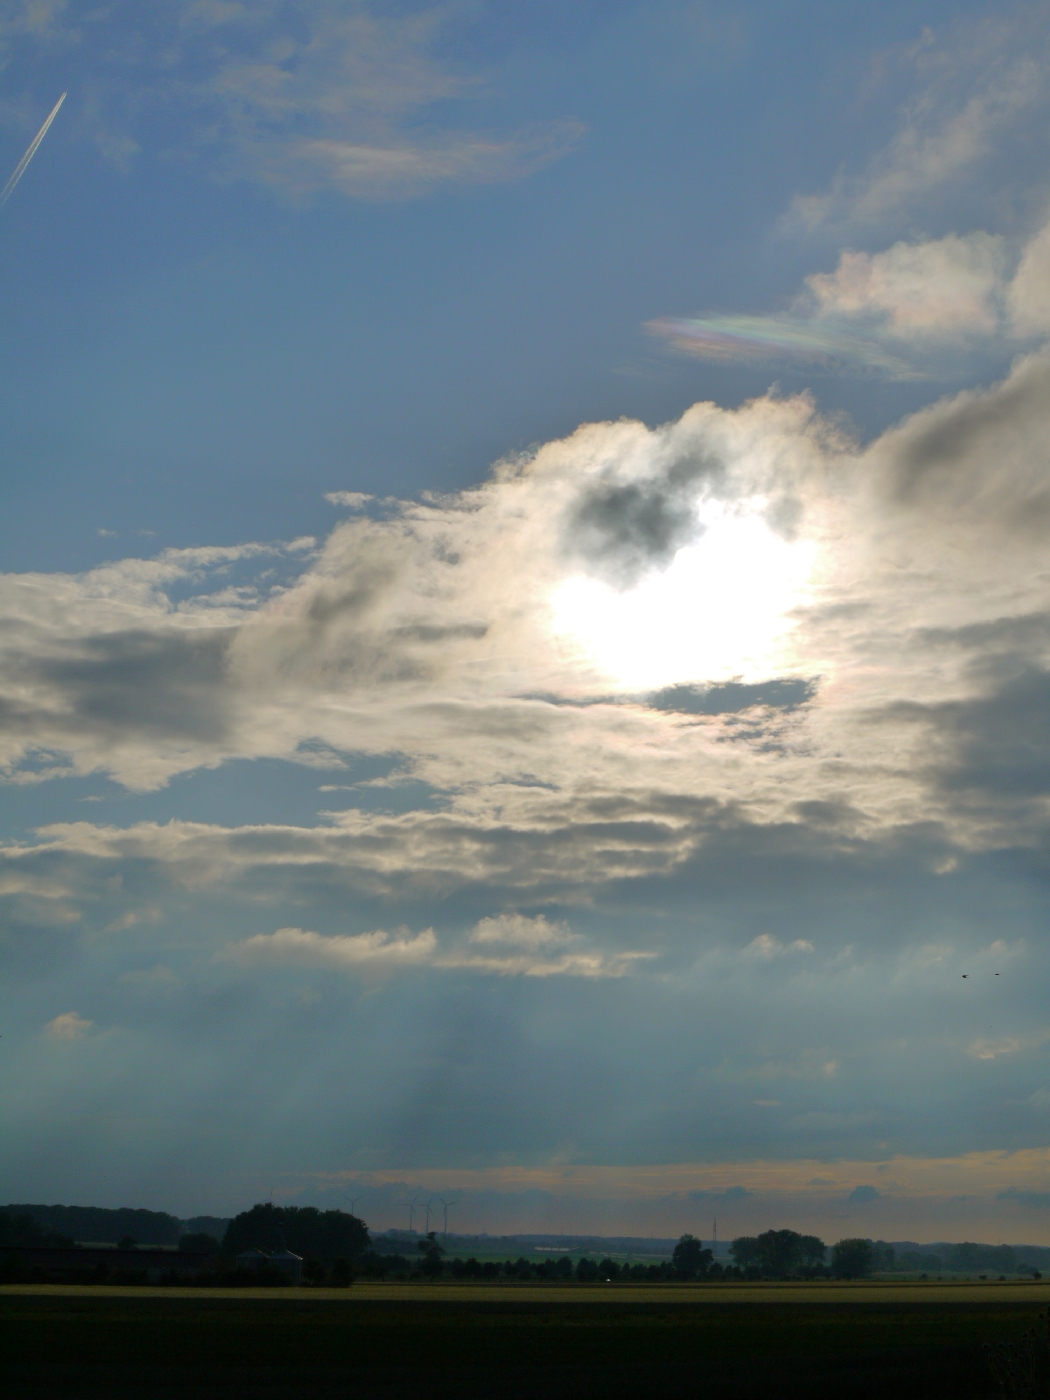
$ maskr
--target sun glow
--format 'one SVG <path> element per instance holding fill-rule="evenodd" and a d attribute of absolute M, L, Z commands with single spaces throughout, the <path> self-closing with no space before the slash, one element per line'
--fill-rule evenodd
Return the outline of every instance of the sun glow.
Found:
<path fill-rule="evenodd" d="M 679 550 L 670 566 L 624 592 L 592 578 L 577 576 L 564 581 L 551 596 L 554 632 L 619 687 L 647 689 L 688 681 L 760 680 L 783 672 L 788 663 L 786 643 L 793 626 L 789 612 L 803 601 L 817 546 L 811 541 L 787 541 L 771 531 L 762 515 L 763 501 L 753 501 L 746 511 L 706 502 L 697 515 L 704 532 L 696 542 Z"/>

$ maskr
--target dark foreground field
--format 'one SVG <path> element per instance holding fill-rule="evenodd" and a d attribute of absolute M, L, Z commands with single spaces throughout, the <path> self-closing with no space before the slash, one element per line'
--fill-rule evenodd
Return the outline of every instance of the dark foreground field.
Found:
<path fill-rule="evenodd" d="M 207 1293 L 86 1290 L 0 1291 L 0 1365 L 5 1394 L 41 1400 L 238 1397 L 327 1400 L 331 1397 L 567 1397 L 715 1397 L 719 1400 L 808 1400 L 993 1396 L 982 1344 L 1019 1338 L 1046 1306 L 1045 1288 L 802 1290 L 783 1289 L 642 1291 L 501 1290 L 409 1289 L 370 1296 L 357 1287 L 339 1296 L 219 1296 Z"/>

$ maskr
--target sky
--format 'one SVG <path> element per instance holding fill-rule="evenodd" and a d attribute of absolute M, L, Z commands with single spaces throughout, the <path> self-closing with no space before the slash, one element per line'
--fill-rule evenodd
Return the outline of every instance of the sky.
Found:
<path fill-rule="evenodd" d="M 230 1214 L 262 1199 L 353 1208 L 374 1228 L 407 1227 L 412 1201 L 448 1200 L 456 1230 L 711 1236 L 787 1227 L 823 1235 L 1050 1243 L 1050 347 L 1050 4 L 793 0 L 357 3 L 352 0 L 1 0 L 0 179 L 13 171 L 63 92 L 65 100 L 0 216 L 0 1199 Z"/>

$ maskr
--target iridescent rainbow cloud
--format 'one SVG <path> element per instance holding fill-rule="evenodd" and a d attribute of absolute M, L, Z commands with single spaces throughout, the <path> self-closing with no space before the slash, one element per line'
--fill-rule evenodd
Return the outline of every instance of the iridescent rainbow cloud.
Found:
<path fill-rule="evenodd" d="M 645 324 L 648 331 L 667 340 L 679 350 L 709 359 L 767 361 L 790 359 L 829 363 L 850 361 L 900 377 L 912 377 L 916 371 L 907 362 L 887 351 L 877 338 L 858 335 L 831 325 L 797 318 L 770 316 L 725 316 L 701 318 L 662 318 Z"/>

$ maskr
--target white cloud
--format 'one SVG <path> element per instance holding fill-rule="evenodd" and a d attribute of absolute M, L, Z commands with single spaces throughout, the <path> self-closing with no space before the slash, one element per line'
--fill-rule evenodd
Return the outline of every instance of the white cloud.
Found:
<path fill-rule="evenodd" d="M 652 955 L 632 951 L 611 956 L 594 950 L 550 955 L 548 945 L 551 939 L 530 943 L 520 938 L 489 940 L 518 944 L 521 950 L 507 953 L 503 948 L 482 956 L 462 947 L 440 947 L 432 928 L 413 936 L 406 931 L 393 935 L 381 930 L 359 935 L 323 935 L 298 928 L 283 928 L 271 935 L 256 935 L 231 946 L 218 955 L 223 960 L 252 964 L 282 963 L 302 967 L 331 967 L 349 969 L 380 967 L 384 969 L 422 965 L 447 971 L 459 970 L 543 978 L 553 976 L 622 977 L 636 961 Z M 522 920 L 525 925 L 546 921 Z"/>
<path fill-rule="evenodd" d="M 538 948 L 571 941 L 573 935 L 565 923 L 551 923 L 542 915 L 532 918 L 518 914 L 505 914 L 483 919 L 474 927 L 469 940 L 474 943 L 516 945 L 528 948 Z"/>
<path fill-rule="evenodd" d="M 80 1038 L 92 1029 L 94 1023 L 71 1011 L 57 1016 L 45 1026 L 46 1032 L 57 1039 L 68 1040 L 75 1040 Z"/>
<path fill-rule="evenodd" d="M 345 507 L 352 510 L 363 510 L 368 503 L 375 499 L 372 495 L 360 492 L 343 490 L 330 492 L 325 494 L 325 500 L 334 505 Z"/>
<path fill-rule="evenodd" d="M 379 930 L 355 936 L 325 936 L 299 928 L 287 927 L 268 935 L 254 935 L 226 950 L 225 956 L 245 963 L 286 962 L 302 966 L 354 967 L 363 964 L 385 963 L 405 965 L 430 960 L 436 948 L 436 939 L 432 929 L 424 930 L 413 938 L 405 932 L 395 935 Z"/>
<path fill-rule="evenodd" d="M 962 238 L 954 235 L 922 244 L 897 243 L 882 253 L 843 252 L 834 274 L 815 274 L 805 279 L 816 298 L 820 315 L 873 316 L 884 319 L 888 333 L 900 336 L 944 336 L 962 333 L 994 334 L 999 326 L 998 300 L 1002 293 L 1004 255 L 1002 238 L 978 231 Z"/>
<path fill-rule="evenodd" d="M 1048 221 L 1025 248 L 1015 275 L 1008 290 L 1009 308 L 1015 333 L 1022 336 L 1050 334 L 1050 221 Z"/>
<path fill-rule="evenodd" d="M 767 960 L 790 953 L 799 953 L 806 954 L 814 952 L 814 946 L 809 940 L 797 939 L 786 944 L 769 934 L 762 934 L 753 939 L 745 951 L 751 957 Z"/>

